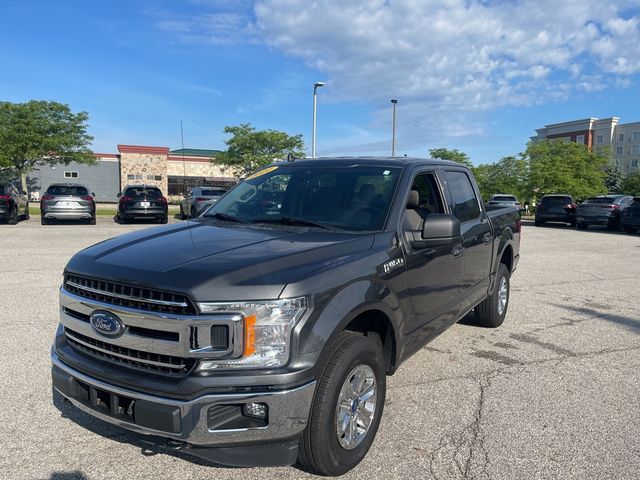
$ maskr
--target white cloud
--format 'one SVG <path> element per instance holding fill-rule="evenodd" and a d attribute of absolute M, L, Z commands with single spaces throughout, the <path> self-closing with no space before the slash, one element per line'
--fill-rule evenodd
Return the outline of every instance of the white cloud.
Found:
<path fill-rule="evenodd" d="M 379 103 L 385 107 L 373 117 L 373 126 L 388 123 L 388 99 L 396 96 L 400 99 L 406 135 L 417 139 L 427 131 L 451 136 L 483 133 L 481 113 L 498 107 L 530 105 L 566 99 L 574 92 L 600 90 L 629 80 L 629 76 L 640 74 L 640 1 L 558 0 L 371 0 L 362 2 L 337 0 L 259 0 L 255 6 L 255 28 L 269 45 L 291 56 L 299 58 L 325 75 L 328 82 L 325 98 L 335 101 L 362 101 Z"/>

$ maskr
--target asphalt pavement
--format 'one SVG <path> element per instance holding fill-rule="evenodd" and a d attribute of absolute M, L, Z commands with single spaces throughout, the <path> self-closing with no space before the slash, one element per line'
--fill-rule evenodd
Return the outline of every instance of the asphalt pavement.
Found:
<path fill-rule="evenodd" d="M 534 227 L 528 224 L 523 229 L 520 265 L 512 280 L 512 291 L 506 323 L 496 330 L 475 327 L 467 318 L 451 328 L 405 363 L 388 382 L 385 411 L 377 437 L 366 459 L 344 479 L 640 479 L 640 237 L 594 229 L 580 231 L 562 226 Z M 49 351 L 58 319 L 58 290 L 64 265 L 75 252 L 99 241 L 146 225 L 117 225 L 109 218 L 98 217 L 98 225 L 65 225 L 41 226 L 35 219 L 0 229 L 0 479 L 102 480 L 107 479 L 280 479 L 313 478 L 295 467 L 250 469 L 216 467 L 183 454 L 169 455 L 149 451 L 129 433 L 83 414 L 51 395 Z"/>

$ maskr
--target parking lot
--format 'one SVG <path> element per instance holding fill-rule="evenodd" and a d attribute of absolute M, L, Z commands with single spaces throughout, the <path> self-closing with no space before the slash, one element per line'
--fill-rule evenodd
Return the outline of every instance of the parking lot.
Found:
<path fill-rule="evenodd" d="M 505 324 L 497 330 L 482 329 L 462 320 L 406 362 L 388 383 L 386 408 L 375 444 L 361 465 L 342 478 L 523 479 L 630 479 L 640 477 L 640 236 L 595 229 L 580 231 L 562 226 L 533 227 L 528 221 L 523 230 L 520 265 L 512 281 L 510 308 Z M 1 283 L 0 310 L 0 385 L 0 478 L 5 479 L 261 479 L 312 478 L 296 468 L 244 469 L 215 467 L 182 454 L 171 455 L 149 452 L 131 434 L 88 416 L 61 402 L 51 402 L 49 350 L 58 319 L 58 291 L 65 262 L 79 249 L 110 237 L 150 225 L 118 225 L 109 217 L 98 217 L 98 225 L 42 225 L 34 219 L 14 226 L 0 226 Z"/>

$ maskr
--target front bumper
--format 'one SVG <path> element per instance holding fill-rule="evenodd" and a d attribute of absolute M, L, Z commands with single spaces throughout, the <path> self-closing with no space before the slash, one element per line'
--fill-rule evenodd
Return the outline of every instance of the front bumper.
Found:
<path fill-rule="evenodd" d="M 635 228 L 640 228 L 640 216 L 633 216 L 635 217 L 627 216 L 623 216 L 621 220 L 621 225 L 630 227 Z"/>
<path fill-rule="evenodd" d="M 183 401 L 145 394 L 111 385 L 86 375 L 63 363 L 52 348 L 51 356 L 53 388 L 74 405 L 89 414 L 110 423 L 144 435 L 161 437 L 199 447 L 226 447 L 254 445 L 264 445 L 296 439 L 306 426 L 315 388 L 315 381 L 289 390 L 266 392 L 209 394 L 187 401 Z M 219 429 L 211 428 L 211 407 L 254 403 L 266 403 L 268 414 L 266 426 L 247 428 Z"/>

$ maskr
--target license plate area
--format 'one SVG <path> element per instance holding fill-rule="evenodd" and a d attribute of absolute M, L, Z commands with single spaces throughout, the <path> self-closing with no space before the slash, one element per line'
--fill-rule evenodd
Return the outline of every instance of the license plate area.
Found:
<path fill-rule="evenodd" d="M 75 208 L 79 208 L 80 206 L 77 202 L 69 201 L 59 201 L 55 204 L 56 208 L 63 208 L 67 209 L 71 208 L 71 209 Z"/>
<path fill-rule="evenodd" d="M 150 207 L 151 205 L 149 201 L 141 201 L 140 203 L 141 207 L 146 208 Z"/>

